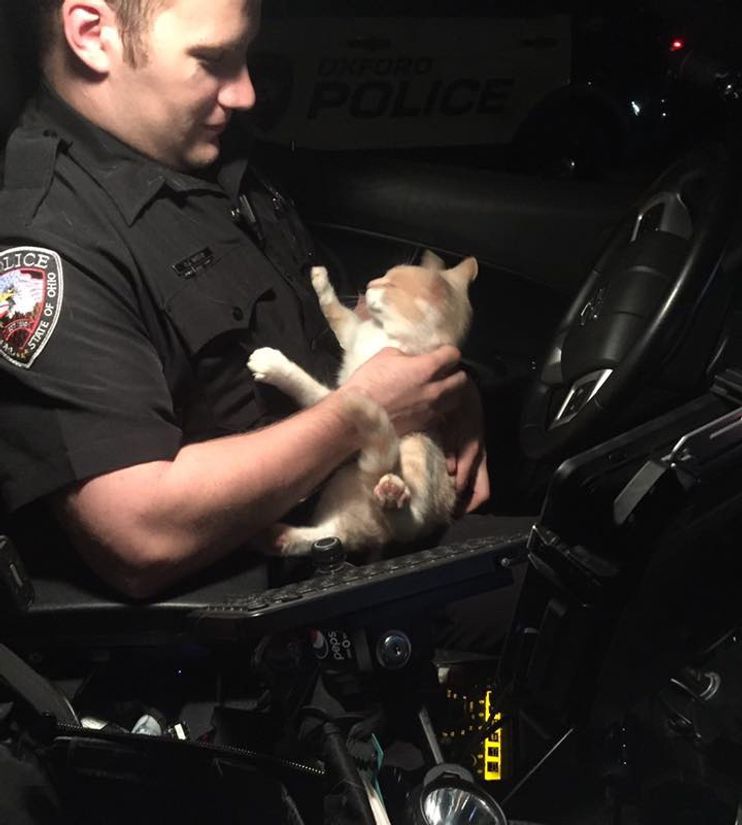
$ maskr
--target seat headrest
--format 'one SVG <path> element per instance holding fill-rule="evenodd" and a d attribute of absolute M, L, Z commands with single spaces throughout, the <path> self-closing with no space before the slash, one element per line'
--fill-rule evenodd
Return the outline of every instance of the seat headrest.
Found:
<path fill-rule="evenodd" d="M 21 108 L 23 95 L 18 77 L 19 73 L 14 60 L 0 45 L 0 141 L 4 142 Z"/>
<path fill-rule="evenodd" d="M 0 146 L 4 143 L 10 129 L 18 117 L 24 101 L 32 92 L 37 83 L 36 56 L 36 37 L 35 12 L 36 0 L 1 0 L 0 5 Z"/>

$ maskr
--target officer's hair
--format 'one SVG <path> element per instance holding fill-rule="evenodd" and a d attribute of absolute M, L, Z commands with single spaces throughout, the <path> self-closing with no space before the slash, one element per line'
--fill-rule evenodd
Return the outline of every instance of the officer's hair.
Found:
<path fill-rule="evenodd" d="M 105 0 L 108 6 L 116 13 L 123 42 L 126 59 L 133 65 L 147 60 L 143 37 L 155 12 L 172 0 Z M 38 0 L 40 11 L 39 25 L 40 41 L 40 50 L 42 59 L 55 43 L 60 33 L 60 12 L 63 0 Z"/>

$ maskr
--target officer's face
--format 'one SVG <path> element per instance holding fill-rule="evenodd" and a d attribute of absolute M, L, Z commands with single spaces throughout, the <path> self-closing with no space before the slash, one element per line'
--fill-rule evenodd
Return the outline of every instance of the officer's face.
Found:
<path fill-rule="evenodd" d="M 245 63 L 247 46 L 257 32 L 259 20 L 259 0 L 170 0 L 154 17 L 150 29 L 142 39 L 146 56 L 132 65 L 122 56 L 109 76 L 112 99 L 122 119 L 116 132 L 127 142 L 147 155 L 175 169 L 198 169 L 210 164 L 218 158 L 220 137 L 235 110 L 252 108 L 255 101 L 255 94 Z"/>

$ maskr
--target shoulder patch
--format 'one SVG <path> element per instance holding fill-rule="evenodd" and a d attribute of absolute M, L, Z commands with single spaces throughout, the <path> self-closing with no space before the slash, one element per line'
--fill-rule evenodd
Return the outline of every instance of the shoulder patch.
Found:
<path fill-rule="evenodd" d="M 62 305 L 63 293 L 63 267 L 59 255 L 51 250 L 33 247 L 19 247 L 0 252 L 0 356 L 18 367 L 29 368 L 45 347 L 55 328 Z"/>

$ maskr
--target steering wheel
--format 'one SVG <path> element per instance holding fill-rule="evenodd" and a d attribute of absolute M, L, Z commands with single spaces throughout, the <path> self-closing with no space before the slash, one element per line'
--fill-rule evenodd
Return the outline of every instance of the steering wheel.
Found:
<path fill-rule="evenodd" d="M 525 401 L 520 432 L 525 455 L 535 459 L 553 459 L 586 446 L 654 377 L 682 340 L 697 311 L 715 282 L 735 212 L 737 183 L 728 153 L 719 144 L 703 148 L 681 158 L 656 180 L 616 230 L 560 324 Z"/>

